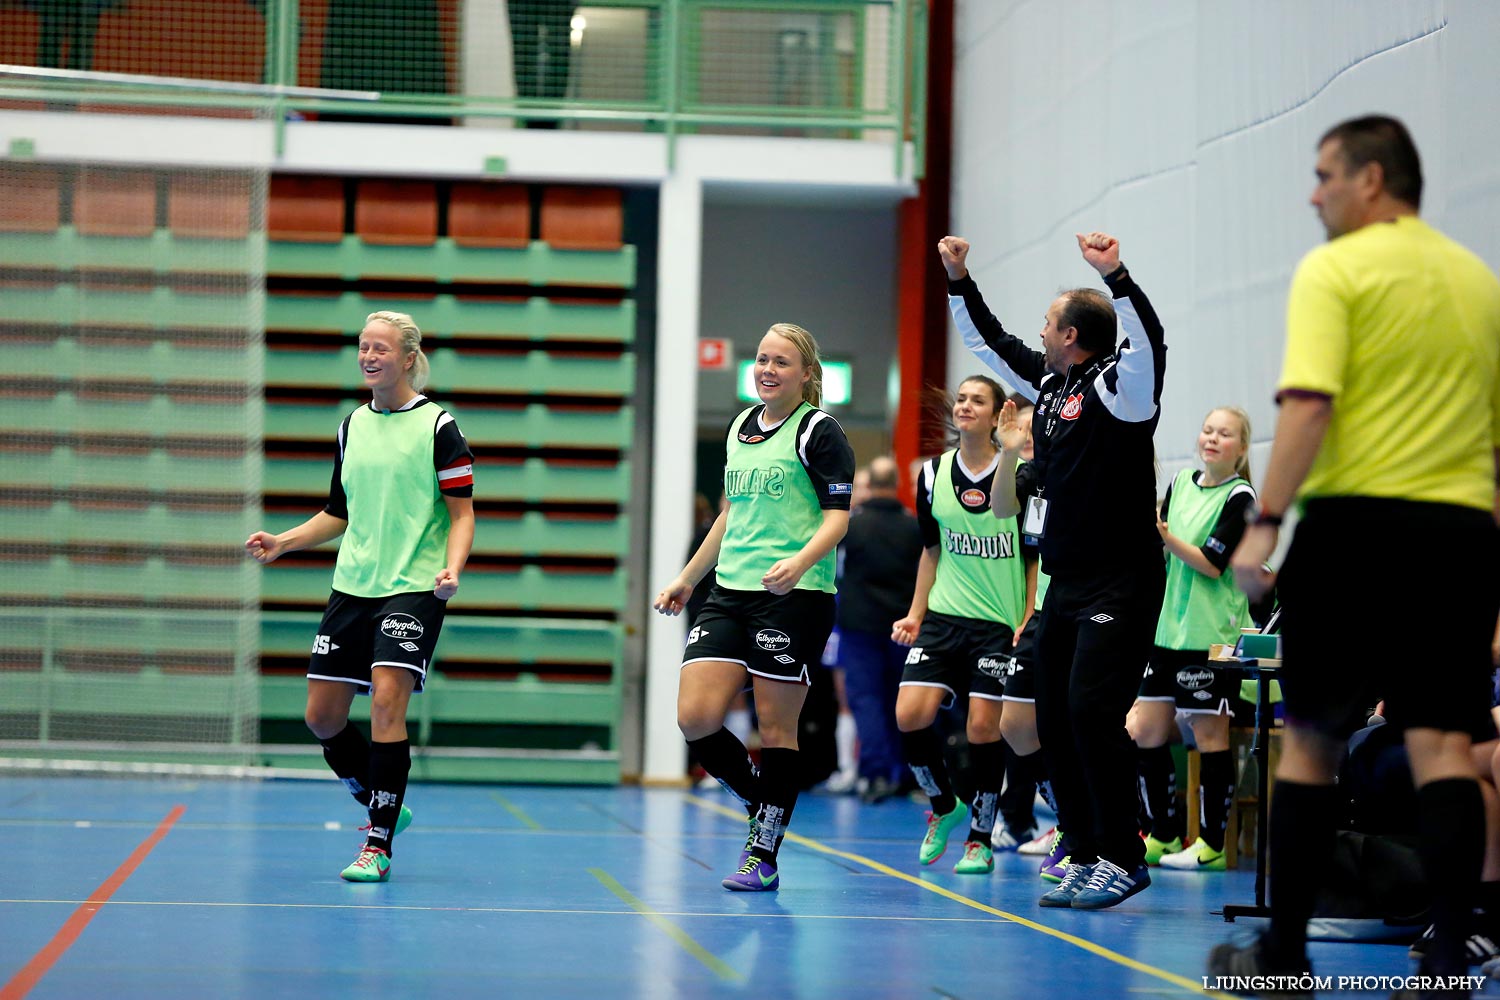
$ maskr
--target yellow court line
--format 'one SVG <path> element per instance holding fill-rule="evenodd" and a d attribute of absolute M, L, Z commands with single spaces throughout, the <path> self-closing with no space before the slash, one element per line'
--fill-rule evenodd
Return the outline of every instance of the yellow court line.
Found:
<path fill-rule="evenodd" d="M 589 872 L 622 901 L 660 928 L 681 947 L 721 978 L 733 982 L 744 981 L 743 975 L 703 947 L 678 926 L 650 909 L 609 874 L 598 868 L 589 868 Z"/>
<path fill-rule="evenodd" d="M 493 799 L 512 815 L 528 827 L 534 830 L 541 830 L 543 827 L 517 806 L 498 793 L 493 791 L 489 794 Z"/>
<path fill-rule="evenodd" d="M 1201 981 L 1196 982 L 1116 952 L 1095 943 L 1035 922 L 1015 914 L 992 907 L 955 892 L 939 884 L 921 879 L 863 856 L 839 850 L 795 833 L 787 832 L 785 838 L 815 851 L 859 864 L 885 875 L 901 880 L 980 911 L 1003 918 L 1060 940 L 1130 969 L 1165 981 L 1196 994 L 1221 997 L 1225 995 L 1205 991 Z M 686 800 L 695 806 L 738 820 L 743 818 L 743 810 L 737 811 L 688 793 Z"/>

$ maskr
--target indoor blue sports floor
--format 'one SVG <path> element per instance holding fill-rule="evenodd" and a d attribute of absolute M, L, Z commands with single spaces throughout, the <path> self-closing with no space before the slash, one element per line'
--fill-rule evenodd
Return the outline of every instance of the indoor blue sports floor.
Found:
<path fill-rule="evenodd" d="M 924 811 L 905 799 L 865 807 L 852 798 L 812 794 L 801 798 L 782 858 L 779 893 L 736 894 L 718 885 L 735 863 L 746 829 L 741 809 L 724 792 L 625 788 L 414 785 L 407 796 L 416 821 L 397 841 L 391 882 L 353 885 L 337 877 L 360 845 L 363 814 L 337 783 L 311 780 L 207 780 L 0 776 L 0 1000 L 17 998 L 406 997 L 647 998 L 1089 998 L 1199 994 L 1208 946 L 1257 920 L 1228 925 L 1210 911 L 1253 899 L 1253 872 L 1159 872 L 1150 889 L 1110 911 L 1040 910 L 1036 858 L 1000 854 L 993 876 L 954 876 L 960 834 L 937 864 L 925 870 L 915 862 Z M 1312 954 L 1320 975 L 1396 976 L 1412 971 L 1403 946 L 1319 943 Z"/>

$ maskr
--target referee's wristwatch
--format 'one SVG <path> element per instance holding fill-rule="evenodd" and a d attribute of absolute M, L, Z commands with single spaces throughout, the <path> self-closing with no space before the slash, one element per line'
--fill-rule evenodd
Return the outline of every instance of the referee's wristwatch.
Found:
<path fill-rule="evenodd" d="M 1283 523 L 1284 515 L 1280 514 L 1270 513 L 1258 504 L 1251 506 L 1247 513 L 1247 523 L 1252 526 L 1266 526 L 1276 528 L 1280 528 Z"/>

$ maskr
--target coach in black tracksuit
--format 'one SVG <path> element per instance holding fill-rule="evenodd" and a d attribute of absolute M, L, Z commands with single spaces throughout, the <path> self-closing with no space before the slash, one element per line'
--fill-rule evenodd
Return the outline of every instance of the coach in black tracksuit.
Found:
<path fill-rule="evenodd" d="M 966 268 L 968 242 L 949 236 L 938 245 L 949 279 L 949 307 L 968 346 L 1016 389 L 1035 399 L 1035 459 L 1016 474 L 1022 533 L 1039 538 L 1042 569 L 1052 577 L 1037 638 L 1038 682 L 1036 697 L 1039 735 L 1045 748 L 1061 827 L 1070 843 L 1071 862 L 1060 884 L 1041 898 L 1041 905 L 1096 909 L 1114 905 L 1150 884 L 1137 825 L 1135 755 L 1124 724 L 1153 641 L 1165 580 L 1162 546 L 1155 525 L 1154 437 L 1165 365 L 1162 327 L 1148 300 L 1119 261 L 1119 242 L 1103 233 L 1077 237 L 1084 259 L 1102 275 L 1114 301 L 1095 289 L 1075 289 L 1061 294 L 1048 309 L 1038 352 L 1007 332 L 988 310 Z M 1116 315 L 1125 338 L 1116 346 Z"/>

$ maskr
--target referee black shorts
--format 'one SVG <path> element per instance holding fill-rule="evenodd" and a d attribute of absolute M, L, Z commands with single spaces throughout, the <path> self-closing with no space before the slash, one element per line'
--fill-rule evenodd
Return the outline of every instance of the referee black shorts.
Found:
<path fill-rule="evenodd" d="M 1310 500 L 1298 524 L 1277 584 L 1282 606 L 1283 688 L 1288 719 L 1340 740 L 1362 727 L 1371 708 L 1383 697 L 1388 722 L 1403 728 L 1433 728 L 1447 731 L 1484 732 L 1492 699 L 1492 643 L 1500 606 L 1500 529 L 1489 512 L 1455 505 L 1361 497 Z M 1421 609 L 1422 630 L 1414 640 L 1399 623 L 1377 617 L 1397 594 Z"/>
<path fill-rule="evenodd" d="M 834 624 L 835 598 L 830 592 L 797 589 L 783 596 L 764 591 L 739 591 L 715 585 L 689 632 L 681 665 L 704 661 L 733 662 L 744 666 L 750 674 L 777 680 L 810 684 L 809 663 L 819 663 Z"/>

